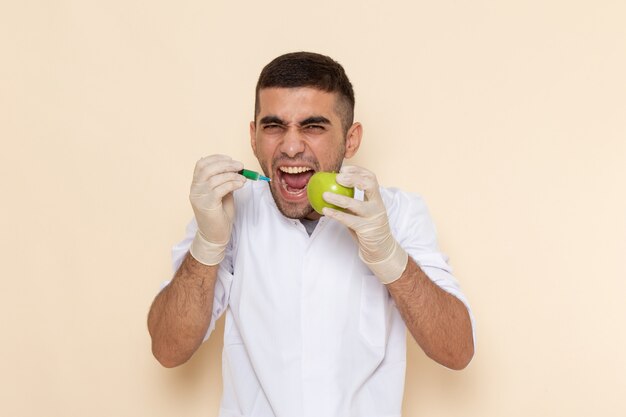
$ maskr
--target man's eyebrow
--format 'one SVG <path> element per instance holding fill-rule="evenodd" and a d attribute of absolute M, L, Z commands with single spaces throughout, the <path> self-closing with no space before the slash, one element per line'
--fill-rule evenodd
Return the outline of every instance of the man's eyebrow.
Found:
<path fill-rule="evenodd" d="M 262 117 L 259 123 L 262 125 L 269 124 L 275 124 L 284 125 L 284 121 L 282 120 L 276 116 L 270 116 L 272 115 L 268 116 Z"/>
<path fill-rule="evenodd" d="M 326 124 L 330 125 L 331 124 L 330 120 L 322 116 L 314 116 L 305 119 L 299 122 L 299 125 L 302 126 L 313 124 Z"/>

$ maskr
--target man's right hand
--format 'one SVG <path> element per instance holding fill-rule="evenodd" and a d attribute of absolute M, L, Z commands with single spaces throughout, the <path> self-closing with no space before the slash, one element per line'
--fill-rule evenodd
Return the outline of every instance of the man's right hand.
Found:
<path fill-rule="evenodd" d="M 199 262 L 206 265 L 218 265 L 225 256 L 225 250 L 230 238 L 235 211 L 233 195 L 233 191 L 242 187 L 247 179 L 238 173 L 243 168 L 243 164 L 225 155 L 213 155 L 200 159 L 196 164 L 190 191 L 190 200 L 198 226 L 198 231 L 191 245 L 190 254 Z"/>

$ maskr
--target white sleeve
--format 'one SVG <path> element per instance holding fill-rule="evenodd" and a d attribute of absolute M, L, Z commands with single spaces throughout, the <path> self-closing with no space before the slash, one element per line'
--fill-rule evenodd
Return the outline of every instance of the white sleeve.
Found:
<path fill-rule="evenodd" d="M 232 238 L 226 250 L 226 256 L 219 266 L 217 280 L 215 286 L 211 320 L 206 334 L 204 338 L 205 342 L 215 328 L 215 324 L 227 308 L 229 299 L 231 286 L 233 278 L 232 257 Z M 174 246 L 171 251 L 172 259 L 173 272 L 176 273 L 182 263 L 184 258 L 189 250 L 192 241 L 197 231 L 197 224 L 194 218 L 187 226 L 184 239 Z M 170 281 L 166 281 L 162 286 L 162 288 L 168 285 Z"/>
<path fill-rule="evenodd" d="M 461 290 L 459 283 L 452 273 L 452 269 L 448 262 L 448 257 L 438 249 L 436 229 L 426 205 L 420 196 L 391 189 L 385 189 L 383 195 L 388 211 L 392 233 L 401 246 L 435 284 L 444 290 L 458 298 L 467 308 L 472 325 L 472 331 L 475 332 L 474 318 L 468 300 Z"/>

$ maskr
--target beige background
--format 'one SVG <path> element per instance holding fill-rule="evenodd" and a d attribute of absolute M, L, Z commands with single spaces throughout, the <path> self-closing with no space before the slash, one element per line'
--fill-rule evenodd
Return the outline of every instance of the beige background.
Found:
<path fill-rule="evenodd" d="M 186 197 L 194 163 L 200 156 L 220 151 L 257 167 L 249 148 L 247 131 L 253 108 L 253 88 L 260 68 L 278 54 L 299 49 L 327 53 L 343 63 L 357 90 L 357 117 L 366 125 L 363 147 L 354 162 L 376 171 L 382 184 L 423 194 L 439 228 L 440 240 L 473 306 L 477 321 L 477 354 L 467 370 L 452 372 L 428 361 L 410 341 L 404 415 L 477 417 L 625 415 L 626 279 L 626 4 L 622 1 L 394 1 L 298 2 L 155 1 L 3 0 L 0 5 L 0 157 L 2 286 L 0 308 L 0 414 L 4 416 L 216 416 L 221 387 L 220 360 L 222 327 L 188 364 L 173 370 L 164 369 L 152 358 L 144 319 L 161 281 L 170 277 L 169 248 L 180 238 L 192 214 Z"/>

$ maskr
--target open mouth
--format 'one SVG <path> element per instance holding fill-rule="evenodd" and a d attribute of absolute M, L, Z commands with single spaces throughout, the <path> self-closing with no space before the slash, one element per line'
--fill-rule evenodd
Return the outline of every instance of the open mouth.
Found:
<path fill-rule="evenodd" d="M 305 166 L 280 166 L 277 171 L 278 183 L 281 193 L 286 200 L 300 200 L 306 197 L 306 187 L 310 178 L 316 172 L 313 168 Z"/>

